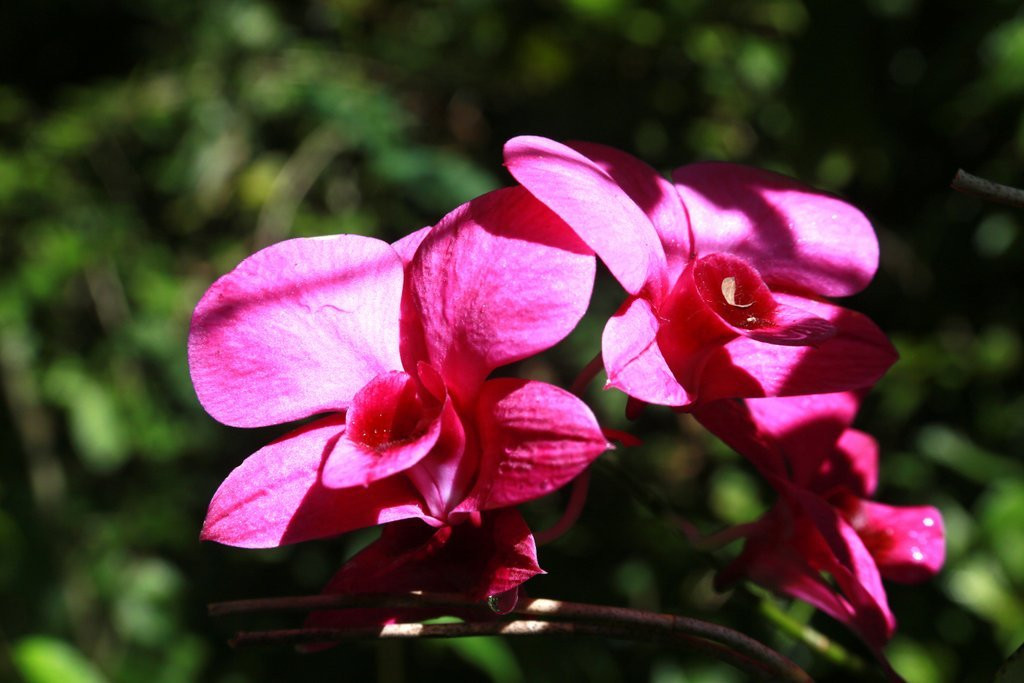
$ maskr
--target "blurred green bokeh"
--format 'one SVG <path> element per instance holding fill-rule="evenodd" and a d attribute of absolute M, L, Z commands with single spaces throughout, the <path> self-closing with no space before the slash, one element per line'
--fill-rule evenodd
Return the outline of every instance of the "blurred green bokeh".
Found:
<path fill-rule="evenodd" d="M 916 1 L 685 0 L 407 1 L 362 0 L 48 1 L 0 6 L 0 439 L 0 679 L 45 683 L 319 680 L 599 681 L 740 681 L 738 672 L 704 657 L 659 646 L 586 639 L 357 644 L 306 657 L 285 649 L 231 651 L 225 640 L 242 622 L 213 622 L 204 614 L 207 601 L 316 592 L 344 557 L 373 533 L 271 551 L 245 551 L 199 544 L 197 537 L 209 497 L 232 467 L 282 429 L 229 430 L 207 418 L 192 394 L 184 352 L 191 309 L 210 282 L 260 246 L 293 236 L 351 232 L 392 239 L 435 220 L 462 201 L 510 181 L 499 165 L 501 142 L 520 132 L 599 141 L 632 151 L 663 170 L 699 159 L 727 159 L 780 170 L 846 197 L 873 218 L 882 242 L 882 267 L 873 286 L 850 302 L 890 332 L 903 358 L 872 395 L 859 423 L 883 444 L 881 501 L 940 506 L 950 537 L 947 569 L 931 584 L 889 591 L 901 627 L 888 653 L 910 681 L 987 681 L 1024 638 L 1024 273 L 1023 212 L 954 194 L 947 187 L 957 167 L 1012 185 L 1024 186 L 1024 17 L 1017 2 L 931 3 Z M 823 680 L 842 674 L 759 619 L 749 604 L 713 593 L 710 564 L 634 498 L 609 469 L 597 469 L 581 523 L 540 555 L 548 574 L 528 584 L 533 595 L 683 612 L 738 627 L 788 654 Z M 615 452 L 617 466 L 666 497 L 705 532 L 753 518 L 772 498 L 747 466 L 685 419 L 650 410 L 633 428 L 647 436 L 646 446 Z M 521 370 L 566 383 L 597 350 L 601 321 L 621 296 L 602 280 L 589 319 L 564 345 Z M 594 390 L 589 398 L 609 426 L 625 428 L 622 397 Z M 788 610 L 859 652 L 850 634 L 798 604 Z M 541 526 L 558 516 L 559 499 L 530 505 L 528 518 Z"/>

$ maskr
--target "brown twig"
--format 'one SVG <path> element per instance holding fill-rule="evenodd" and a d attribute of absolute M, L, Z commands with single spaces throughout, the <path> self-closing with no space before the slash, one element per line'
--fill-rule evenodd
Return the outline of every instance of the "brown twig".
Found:
<path fill-rule="evenodd" d="M 996 183 L 968 173 L 959 168 L 950 185 L 956 191 L 978 197 L 991 202 L 999 203 L 1024 209 L 1024 190 Z"/>
<path fill-rule="evenodd" d="M 526 599 L 510 613 L 525 618 L 509 621 L 471 621 L 459 624 L 394 624 L 383 626 L 336 629 L 295 629 L 238 633 L 231 643 L 236 646 L 267 643 L 307 643 L 372 638 L 424 638 L 496 635 L 584 634 L 643 641 L 660 640 L 682 644 L 711 654 L 752 674 L 790 681 L 809 681 L 807 674 L 787 658 L 746 635 L 720 625 L 680 616 L 616 607 L 540 599 Z M 417 607 L 440 605 L 464 610 L 476 608 L 493 617 L 480 603 L 453 596 L 411 594 L 399 596 L 308 596 L 289 598 L 261 599 L 210 604 L 210 613 L 215 616 L 256 611 L 302 611 L 372 606 L 379 607 Z"/>

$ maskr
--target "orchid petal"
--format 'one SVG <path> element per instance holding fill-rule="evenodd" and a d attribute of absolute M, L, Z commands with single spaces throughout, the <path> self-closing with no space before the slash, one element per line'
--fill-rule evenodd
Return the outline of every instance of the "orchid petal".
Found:
<path fill-rule="evenodd" d="M 863 540 L 885 578 L 903 583 L 916 583 L 931 579 L 941 568 L 945 559 L 945 534 L 942 514 L 935 508 L 929 506 L 907 507 L 890 506 L 848 496 L 841 505 L 844 515 Z"/>
<path fill-rule="evenodd" d="M 822 466 L 810 486 L 813 490 L 826 495 L 831 491 L 838 488 L 858 496 L 867 497 L 872 495 L 877 487 L 879 450 L 877 441 L 870 435 L 855 429 L 847 429 L 840 437 L 832 454 L 822 462 Z"/>
<path fill-rule="evenodd" d="M 348 428 L 326 459 L 322 475 L 323 484 L 330 488 L 362 486 L 410 468 L 427 455 L 438 440 L 441 430 L 441 405 L 433 400 L 424 401 L 419 394 L 416 380 L 405 373 L 396 371 L 381 374 L 356 394 L 347 416 Z"/>
<path fill-rule="evenodd" d="M 469 519 L 459 524 L 434 527 L 417 520 L 404 520 L 385 526 L 380 538 L 348 561 L 323 590 L 327 594 L 396 593 L 419 591 L 431 593 L 451 593 L 480 599 L 512 589 L 534 576 L 543 572 L 537 563 L 535 545 L 528 527 L 515 509 L 507 508 L 483 513 L 477 523 Z"/>
<path fill-rule="evenodd" d="M 836 329 L 831 323 L 821 318 L 814 316 L 799 308 L 776 303 L 770 320 L 747 327 L 732 327 L 736 332 L 757 341 L 776 345 L 797 346 L 818 346 L 835 335 Z"/>
<path fill-rule="evenodd" d="M 427 509 L 437 519 L 446 519 L 448 515 L 464 498 L 479 468 L 479 449 L 466 447 L 466 434 L 465 429 L 450 400 L 446 400 L 441 416 L 442 429 L 437 443 L 429 455 L 405 473 L 420 493 Z"/>
<path fill-rule="evenodd" d="M 319 480 L 321 465 L 345 432 L 344 416 L 334 415 L 303 426 L 266 446 L 248 458 L 228 476 L 215 493 L 204 523 L 201 539 L 239 547 L 264 548 L 330 536 L 375 524 L 424 515 L 416 492 L 403 477 L 391 477 L 368 486 L 339 490 L 324 489 Z"/>
<path fill-rule="evenodd" d="M 697 396 L 704 401 L 733 397 L 756 397 L 830 393 L 868 387 L 878 380 L 897 358 L 897 353 L 880 329 L 866 317 L 853 311 L 820 301 L 776 293 L 776 299 L 804 310 L 833 324 L 837 334 L 816 347 L 767 344 L 742 336 L 730 341 L 712 353 L 703 368 Z"/>
<path fill-rule="evenodd" d="M 411 298 L 422 322 L 429 362 L 442 373 L 450 390 L 462 401 L 468 401 L 485 376 L 493 369 L 547 349 L 565 337 L 582 317 L 590 298 L 595 269 L 594 256 L 565 223 L 521 187 L 491 191 L 448 214 L 423 241 L 410 266 Z"/>
<path fill-rule="evenodd" d="M 606 324 L 602 338 L 602 355 L 608 378 L 607 387 L 619 389 L 630 396 L 649 403 L 672 406 L 686 405 L 690 400 L 688 393 L 675 377 L 667 363 L 657 342 L 660 322 L 646 299 L 630 298 Z"/>
<path fill-rule="evenodd" d="M 189 340 L 189 362 L 192 380 L 201 403 L 214 418 L 231 426 L 254 427 L 291 421 L 318 413 L 345 409 L 358 389 L 382 371 L 400 368 L 398 322 L 403 282 L 401 259 L 387 243 L 366 237 L 341 235 L 332 237 L 289 240 L 258 251 L 212 285 L 194 310 Z"/>
<path fill-rule="evenodd" d="M 749 259 L 771 286 L 784 285 L 793 286 L 827 296 L 846 296 L 862 290 L 873 277 L 878 265 L 878 242 L 871 224 L 858 209 L 837 198 L 814 190 L 790 178 L 763 170 L 734 164 L 712 162 L 687 165 L 676 170 L 672 175 L 689 216 L 697 254 L 704 255 L 717 252 L 727 252 Z"/>
<path fill-rule="evenodd" d="M 459 509 L 491 509 L 513 505 L 546 495 L 572 480 L 609 447 L 594 416 L 585 403 L 571 393 L 546 383 L 501 377 L 484 383 L 477 405 L 477 422 L 483 451 L 477 488 Z"/>
<path fill-rule="evenodd" d="M 850 624 L 855 619 L 855 608 L 850 602 L 823 578 L 819 570 L 809 564 L 805 556 L 798 547 L 789 542 L 786 531 L 778 525 L 776 508 L 760 520 L 749 535 L 739 556 L 715 575 L 715 586 L 720 590 L 724 590 L 745 578 L 779 593 L 807 602 L 842 623 Z"/>
<path fill-rule="evenodd" d="M 703 426 L 737 452 L 745 457 L 763 474 L 767 476 L 786 477 L 789 473 L 787 457 L 778 440 L 765 430 L 760 429 L 756 421 L 752 408 L 756 401 L 732 399 L 726 399 L 697 404 L 692 410 L 692 414 Z"/>
<path fill-rule="evenodd" d="M 618 183 L 595 162 L 563 144 L 542 137 L 522 136 L 509 140 L 504 147 L 505 164 L 514 178 L 572 227 L 584 242 L 597 254 L 629 294 L 637 294 L 646 286 L 652 285 L 658 290 L 666 284 L 666 258 L 657 233 L 649 218 Z"/>
<path fill-rule="evenodd" d="M 792 481 L 800 486 L 809 487 L 825 461 L 832 458 L 838 440 L 854 419 L 860 404 L 859 396 L 853 392 L 835 393 L 775 398 L 748 399 L 747 403 L 760 432 L 777 442 L 787 461 Z"/>
<path fill-rule="evenodd" d="M 696 259 L 676 284 L 668 310 L 671 317 L 683 317 L 691 326 L 702 324 L 693 315 L 693 306 L 704 306 L 718 318 L 720 323 L 710 323 L 711 328 L 726 326 L 734 333 L 767 343 L 785 345 L 818 345 L 835 334 L 835 328 L 828 322 L 802 309 L 776 300 L 758 272 L 745 260 L 732 254 L 715 253 Z"/>
<path fill-rule="evenodd" d="M 649 165 L 631 155 L 617 149 L 596 143 L 571 141 L 566 144 L 590 159 L 615 181 L 619 186 L 645 213 L 653 225 L 663 246 L 668 266 L 667 277 L 670 282 L 677 278 L 691 257 L 691 241 L 689 231 L 689 220 L 675 187 Z"/>
<path fill-rule="evenodd" d="M 391 244 L 392 247 L 399 256 L 406 267 L 412 260 L 419 246 L 432 229 L 432 226 L 426 226 L 407 235 L 396 241 Z"/>
<path fill-rule="evenodd" d="M 791 485 L 785 493 L 788 499 L 798 506 L 815 527 L 827 546 L 832 557 L 821 557 L 823 565 L 818 568 L 829 572 L 855 609 L 855 618 L 850 624 L 870 646 L 880 649 L 891 636 L 895 629 L 895 619 L 890 610 L 877 564 L 856 530 L 844 520 L 837 510 L 817 495 Z"/>

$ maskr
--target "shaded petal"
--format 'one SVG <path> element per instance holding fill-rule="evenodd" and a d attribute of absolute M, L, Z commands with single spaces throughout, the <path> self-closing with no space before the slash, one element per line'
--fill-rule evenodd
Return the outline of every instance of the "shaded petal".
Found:
<path fill-rule="evenodd" d="M 776 442 L 787 460 L 792 482 L 809 489 L 825 462 L 834 458 L 836 444 L 852 422 L 860 406 L 860 397 L 854 392 L 835 393 L 777 398 L 747 399 L 747 404 L 759 431 Z M 812 488 L 817 492 L 824 492 L 817 488 Z"/>
<path fill-rule="evenodd" d="M 701 403 L 695 406 L 692 411 L 693 416 L 707 429 L 737 452 L 745 457 L 764 475 L 773 475 L 784 478 L 790 476 L 786 455 L 781 447 L 781 443 L 768 432 L 759 428 L 751 408 L 755 401 L 734 399 L 727 399 Z"/>
<path fill-rule="evenodd" d="M 402 593 L 417 591 L 462 595 L 471 599 L 483 599 L 515 588 L 530 578 L 544 572 L 537 563 L 535 543 L 519 512 L 509 508 L 486 512 L 476 520 L 468 519 L 460 524 L 434 527 L 417 520 L 404 520 L 385 526 L 380 538 L 346 562 L 325 587 L 324 594 L 357 594 Z M 416 620 L 451 612 L 437 609 L 374 609 L 314 612 L 306 626 L 353 625 L 360 623 L 385 623 Z"/>
<path fill-rule="evenodd" d="M 287 240 L 251 255 L 210 287 L 194 310 L 188 347 L 190 372 L 200 402 L 215 419 L 232 426 L 253 427 L 286 422 L 347 407 L 356 391 L 382 371 L 400 368 L 398 322 L 403 283 L 401 259 L 387 243 L 367 237 L 340 235 L 331 237 Z"/>
<path fill-rule="evenodd" d="M 718 252 L 732 253 L 749 259 L 770 285 L 792 285 L 826 296 L 846 296 L 862 290 L 873 277 L 878 265 L 878 241 L 871 224 L 858 209 L 837 198 L 817 191 L 790 178 L 763 170 L 734 164 L 709 162 L 688 165 L 675 170 L 673 177 L 689 216 L 697 254 L 702 255 Z"/>
<path fill-rule="evenodd" d="M 850 625 L 872 648 L 881 649 L 895 630 L 895 619 L 888 606 L 887 599 L 878 568 L 872 555 L 855 529 L 843 519 L 837 510 L 820 497 L 797 487 L 790 486 L 786 495 L 813 524 L 824 541 L 831 556 L 823 556 L 819 568 L 830 574 L 854 608 L 854 617 Z"/>
<path fill-rule="evenodd" d="M 670 283 L 677 278 L 691 257 L 691 241 L 689 231 L 689 220 L 675 187 L 650 166 L 633 156 L 617 149 L 595 143 L 571 141 L 566 144 L 581 153 L 593 161 L 615 181 L 619 186 L 645 213 L 655 228 L 664 250 L 668 266 L 667 277 Z"/>
<path fill-rule="evenodd" d="M 540 352 L 560 341 L 574 328 L 588 305 L 596 266 L 590 251 L 562 220 L 522 188 L 514 187 L 490 192 L 456 209 L 442 220 L 423 241 L 410 266 L 410 287 L 413 301 L 422 323 L 430 364 L 437 368 L 451 391 L 462 401 L 469 401 L 485 376 L 493 369 Z"/>
<path fill-rule="evenodd" d="M 618 183 L 595 162 L 563 144 L 542 137 L 522 136 L 509 140 L 504 147 L 505 164 L 514 178 L 571 226 L 587 245 L 594 250 L 629 294 L 637 294 L 646 286 L 653 285 L 658 292 L 667 284 L 666 259 L 658 235 L 649 218 Z"/>
<path fill-rule="evenodd" d="M 607 388 L 616 388 L 637 399 L 658 405 L 681 406 L 690 402 L 689 395 L 673 374 L 664 357 L 657 341 L 660 322 L 647 300 L 630 297 L 607 323 L 602 336 L 602 348 L 603 360 L 608 377 Z"/>
<path fill-rule="evenodd" d="M 945 558 L 945 535 L 942 515 L 936 508 L 928 506 L 910 507 L 891 506 L 847 496 L 840 504 L 843 514 L 860 536 L 876 562 L 881 573 L 884 578 L 904 583 L 916 583 L 930 579 L 941 569 Z"/>
<path fill-rule="evenodd" d="M 820 493 L 825 494 L 837 488 L 847 491 L 857 496 L 866 497 L 873 495 L 877 486 L 879 449 L 877 442 L 872 436 L 856 429 L 847 429 L 841 436 L 832 454 L 822 462 L 822 466 L 809 487 Z"/>
<path fill-rule="evenodd" d="M 480 394 L 476 412 L 482 455 L 477 487 L 458 509 L 463 510 L 500 508 L 538 498 L 559 488 L 574 478 L 609 446 L 594 416 L 585 403 L 571 393 L 546 383 L 508 378 L 486 381 Z"/>
<path fill-rule="evenodd" d="M 810 564 L 804 552 L 796 545 L 789 542 L 789 536 L 777 513 L 780 508 L 775 508 L 758 522 L 748 537 L 740 554 L 734 561 L 716 574 L 715 585 L 720 590 L 726 589 L 745 578 L 779 593 L 807 602 L 842 623 L 851 624 L 855 618 L 855 608 L 847 599 L 825 580 L 820 571 Z"/>
<path fill-rule="evenodd" d="M 381 374 L 357 393 L 347 414 L 348 428 L 325 461 L 322 476 L 323 485 L 332 488 L 362 486 L 410 468 L 428 454 L 438 440 L 441 430 L 440 416 L 442 404 L 429 395 L 421 397 L 417 382 L 406 373 L 396 371 Z"/>
<path fill-rule="evenodd" d="M 776 300 L 802 309 L 833 324 L 837 328 L 836 335 L 817 346 L 784 346 L 763 343 L 746 337 L 738 337 L 713 352 L 702 370 L 698 396 L 703 401 L 734 397 L 756 397 L 830 393 L 868 387 L 878 380 L 897 358 L 897 353 L 882 331 L 866 317 L 856 312 L 823 302 L 784 294 L 775 294 Z"/>
<path fill-rule="evenodd" d="M 265 548 L 334 535 L 354 529 L 395 520 L 424 515 L 417 493 L 402 476 L 385 479 L 368 486 L 339 490 L 326 489 L 319 481 L 321 464 L 342 437 L 345 427 L 343 416 L 334 415 L 303 426 L 266 446 L 248 458 L 228 476 L 215 493 L 205 520 L 201 538 L 238 547 Z"/>

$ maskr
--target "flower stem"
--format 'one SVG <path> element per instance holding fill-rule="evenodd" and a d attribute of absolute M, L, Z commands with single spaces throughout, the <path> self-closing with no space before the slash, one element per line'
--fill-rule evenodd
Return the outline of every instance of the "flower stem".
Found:
<path fill-rule="evenodd" d="M 582 396 L 587 387 L 591 382 L 603 368 L 603 361 L 601 352 L 598 352 L 587 364 L 573 382 L 570 388 L 570 392 L 577 396 Z"/>
<path fill-rule="evenodd" d="M 863 680 L 885 680 L 885 675 L 873 668 L 863 659 L 852 653 L 817 630 L 793 618 L 780 608 L 777 602 L 769 596 L 757 596 L 759 613 L 778 626 L 780 630 L 818 653 L 825 659 L 839 666 Z"/>
<path fill-rule="evenodd" d="M 530 599 L 522 602 L 510 613 L 521 619 L 506 621 L 491 619 L 461 623 L 426 624 L 414 623 L 332 629 L 290 629 L 238 633 L 231 643 L 236 646 L 271 643 L 307 643 L 372 638 L 390 639 L 409 638 L 463 637 L 485 635 L 524 635 L 571 634 L 592 635 L 640 641 L 657 640 L 680 644 L 709 653 L 751 674 L 773 680 L 810 681 L 810 677 L 792 661 L 748 636 L 723 626 L 686 617 L 618 607 L 566 602 L 544 599 Z M 328 595 L 249 600 L 210 604 L 210 614 L 215 615 L 261 611 L 331 609 L 372 605 L 379 607 L 405 607 L 443 604 L 464 611 L 468 608 L 482 608 L 482 603 L 454 596 L 409 594 L 400 596 L 350 596 Z"/>
<path fill-rule="evenodd" d="M 968 173 L 959 168 L 951 183 L 951 188 L 959 192 L 975 196 L 992 202 L 1004 204 L 1024 209 L 1024 190 L 996 183 Z"/>
<path fill-rule="evenodd" d="M 573 482 L 568 502 L 561 518 L 552 526 L 542 531 L 534 533 L 535 544 L 539 546 L 552 542 L 564 534 L 579 518 L 585 503 L 589 486 L 590 475 L 589 470 L 584 470 Z"/>

